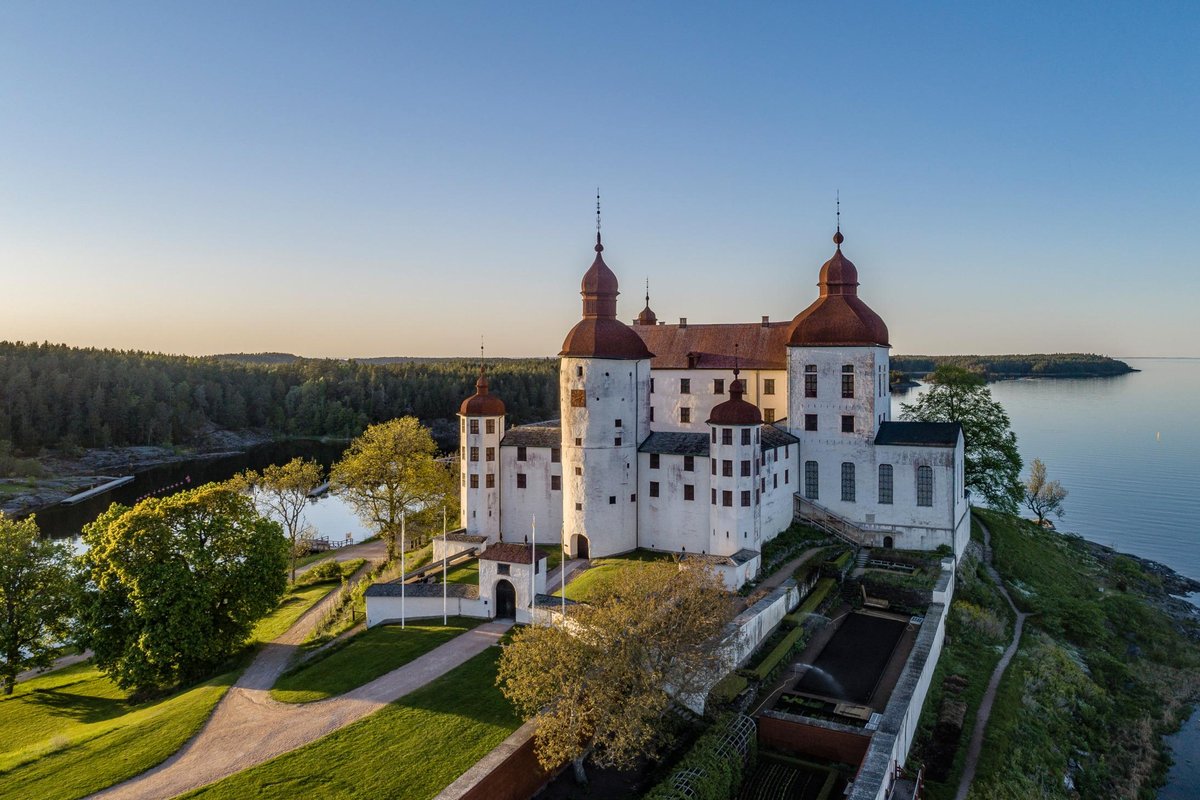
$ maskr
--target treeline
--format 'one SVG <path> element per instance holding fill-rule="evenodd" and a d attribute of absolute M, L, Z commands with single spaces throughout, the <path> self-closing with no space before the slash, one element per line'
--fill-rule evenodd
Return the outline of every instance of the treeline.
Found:
<path fill-rule="evenodd" d="M 372 423 L 408 414 L 430 421 L 454 416 L 461 401 L 473 392 L 479 363 L 465 358 L 380 364 L 324 359 L 269 360 L 260 364 L 226 357 L 182 357 L 131 351 L 84 349 L 62 345 L 0 342 L 0 442 L 9 442 L 17 455 L 36 455 L 41 449 L 141 445 L 183 445 L 195 442 L 207 431 L 256 429 L 284 435 L 317 436 L 354 436 Z M 491 390 L 503 398 L 513 424 L 557 417 L 557 359 L 488 360 Z"/>
<path fill-rule="evenodd" d="M 1125 362 L 1105 356 L 1090 354 L 1069 353 L 1065 354 L 924 356 L 893 356 L 890 362 L 891 369 L 912 377 L 921 377 L 932 372 L 940 365 L 948 365 L 960 367 L 979 373 L 991 380 L 1024 377 L 1099 377 L 1125 374 L 1136 371 Z"/>

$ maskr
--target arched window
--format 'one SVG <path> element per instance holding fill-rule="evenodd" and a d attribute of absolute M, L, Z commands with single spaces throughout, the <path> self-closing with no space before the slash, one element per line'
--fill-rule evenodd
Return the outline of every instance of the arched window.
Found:
<path fill-rule="evenodd" d="M 929 466 L 919 466 L 917 470 L 917 506 L 931 507 L 933 504 L 933 469 Z"/>
<path fill-rule="evenodd" d="M 818 486 L 818 465 L 816 461 L 806 461 L 804 468 L 805 497 L 811 500 L 815 500 L 819 499 Z"/>
<path fill-rule="evenodd" d="M 878 504 L 893 504 L 893 468 L 891 464 L 880 464 L 878 468 Z"/>
<path fill-rule="evenodd" d="M 856 497 L 855 486 L 855 465 L 851 462 L 843 462 L 841 466 L 841 500 L 844 502 L 855 502 Z"/>

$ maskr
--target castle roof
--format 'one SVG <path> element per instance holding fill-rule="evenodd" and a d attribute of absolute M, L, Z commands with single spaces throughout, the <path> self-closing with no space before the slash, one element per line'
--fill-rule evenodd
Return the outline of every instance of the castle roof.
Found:
<path fill-rule="evenodd" d="M 520 446 L 529 447 L 555 448 L 561 446 L 561 428 L 558 419 L 547 422 L 529 424 L 508 429 L 500 443 L 502 447 Z"/>
<path fill-rule="evenodd" d="M 884 421 L 881 425 L 874 441 L 876 445 L 923 446 L 931 447 L 955 447 L 962 432 L 961 423 L 954 422 Z"/>
<path fill-rule="evenodd" d="M 890 346 L 888 329 L 880 316 L 857 296 L 858 274 L 855 265 L 843 255 L 840 246 L 844 239 L 839 229 L 833 238 L 837 248 L 834 255 L 821 268 L 819 276 L 820 297 L 794 318 L 788 330 L 787 345 L 792 346 Z"/>
<path fill-rule="evenodd" d="M 531 564 L 531 548 L 527 545 L 512 543 L 497 543 L 491 545 L 479 555 L 479 559 L 521 564 Z M 544 550 L 536 549 L 537 558 L 540 562 L 548 556 Z"/>
<path fill-rule="evenodd" d="M 500 398 L 489 393 L 488 382 L 481 363 L 479 376 L 476 383 L 476 393 L 461 403 L 459 414 L 463 416 L 504 416 L 506 407 Z"/>
<path fill-rule="evenodd" d="M 639 447 L 639 452 L 659 454 L 708 457 L 710 434 L 698 432 L 678 432 L 658 431 L 652 433 Z"/>
<path fill-rule="evenodd" d="M 785 370 L 787 366 L 786 349 L 790 322 L 771 323 L 691 324 L 667 324 L 648 326 L 635 326 L 633 330 L 654 354 L 651 364 L 652 369 L 732 369 L 736 360 L 742 368 L 756 370 Z"/>
<path fill-rule="evenodd" d="M 571 330 L 564 341 L 560 356 L 639 360 L 653 357 L 643 341 L 630 327 L 616 319 L 616 299 L 619 292 L 616 276 L 605 263 L 602 256 L 603 246 L 598 232 L 595 248 L 596 258 L 585 274 L 581 283 L 583 317 Z"/>

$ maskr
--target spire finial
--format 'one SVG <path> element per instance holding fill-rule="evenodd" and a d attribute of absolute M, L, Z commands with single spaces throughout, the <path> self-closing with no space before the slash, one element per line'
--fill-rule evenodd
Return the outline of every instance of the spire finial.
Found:
<path fill-rule="evenodd" d="M 649 280 L 647 275 L 645 282 L 645 295 L 646 307 L 649 308 Z"/>
<path fill-rule="evenodd" d="M 844 238 L 840 231 L 840 190 L 837 190 L 835 197 L 836 201 L 836 231 L 833 240 L 839 251 L 840 249 L 840 245 L 844 240 Z"/>
<path fill-rule="evenodd" d="M 735 341 L 734 346 L 734 365 L 733 372 L 736 380 L 740 372 L 739 367 L 738 359 L 739 345 Z"/>
<path fill-rule="evenodd" d="M 599 187 L 597 187 L 596 204 L 596 244 L 595 248 L 596 252 L 600 252 L 604 249 L 601 240 L 601 215 L 600 192 Z"/>

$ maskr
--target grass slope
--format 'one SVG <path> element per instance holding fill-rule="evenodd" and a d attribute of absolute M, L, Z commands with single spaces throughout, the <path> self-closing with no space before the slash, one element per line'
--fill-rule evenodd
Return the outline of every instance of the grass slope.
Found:
<path fill-rule="evenodd" d="M 297 797 L 342 798 L 388 798 L 392 800 L 426 800 L 433 797 L 520 726 L 520 721 L 494 683 L 500 648 L 490 648 L 455 669 L 375 713 L 316 742 L 185 796 L 207 800 L 243 800 L 247 798 L 290 800 Z"/>
<path fill-rule="evenodd" d="M 592 566 L 572 579 L 566 587 L 566 595 L 568 599 L 585 602 L 602 588 L 615 574 L 633 565 L 650 561 L 669 560 L 673 558 L 672 554 L 645 550 L 637 550 L 618 557 L 592 559 Z M 562 596 L 562 590 L 558 590 L 553 595 Z"/>
<path fill-rule="evenodd" d="M 301 581 L 287 589 L 275 611 L 260 620 L 253 630 L 249 640 L 251 644 L 263 643 L 274 640 L 285 632 L 306 612 L 330 592 L 340 585 L 338 579 L 309 584 L 305 584 Z M 347 563 L 361 564 L 361 561 Z"/>
<path fill-rule="evenodd" d="M 83 796 L 139 774 L 170 756 L 197 732 L 237 675 L 232 672 L 160 700 L 130 706 L 125 694 L 91 664 L 81 664 L 19 684 L 15 695 L 0 702 L 0 799 L 27 800 L 66 800 Z"/>
<path fill-rule="evenodd" d="M 383 625 L 372 628 L 349 639 L 347 644 L 282 676 L 271 691 L 272 698 L 283 702 L 303 703 L 316 701 L 345 693 L 403 665 L 449 641 L 461 633 L 479 624 L 483 620 L 450 617 L 447 627 L 430 622 L 410 623 L 403 629 L 398 625 Z"/>

